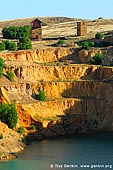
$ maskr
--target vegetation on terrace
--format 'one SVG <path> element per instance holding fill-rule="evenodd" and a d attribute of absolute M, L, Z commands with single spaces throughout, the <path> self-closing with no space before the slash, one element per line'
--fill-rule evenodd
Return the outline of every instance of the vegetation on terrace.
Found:
<path fill-rule="evenodd" d="M 18 121 L 18 117 L 15 104 L 0 104 L 0 117 L 1 121 L 7 124 L 9 128 L 14 129 L 15 128 Z"/>
<path fill-rule="evenodd" d="M 13 51 L 20 50 L 32 49 L 32 44 L 30 38 L 31 31 L 31 27 L 28 25 L 26 25 L 24 26 L 16 27 L 18 26 L 9 27 L 4 27 L 2 31 L 3 37 L 5 39 L 11 39 L 9 40 L 17 39 L 18 41 L 17 43 L 9 41 L 5 41 L 1 42 L 0 47 L 0 51 L 7 50 Z"/>

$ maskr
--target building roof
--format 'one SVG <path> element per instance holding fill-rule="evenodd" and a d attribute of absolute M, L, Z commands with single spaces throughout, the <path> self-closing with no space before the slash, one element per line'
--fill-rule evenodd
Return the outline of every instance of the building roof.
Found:
<path fill-rule="evenodd" d="M 35 19 L 31 22 L 31 23 L 35 21 L 37 21 L 41 23 L 43 22 L 41 21 L 37 18 Z"/>

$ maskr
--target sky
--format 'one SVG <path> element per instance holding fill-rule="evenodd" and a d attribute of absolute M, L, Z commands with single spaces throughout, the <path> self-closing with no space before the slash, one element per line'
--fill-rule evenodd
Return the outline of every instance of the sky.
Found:
<path fill-rule="evenodd" d="M 97 19 L 98 17 L 109 18 L 113 18 L 113 0 L 1 0 L 0 5 L 0 21 L 5 20 L 9 20 L 19 18 L 27 18 L 45 16 L 59 16 L 86 19 Z"/>

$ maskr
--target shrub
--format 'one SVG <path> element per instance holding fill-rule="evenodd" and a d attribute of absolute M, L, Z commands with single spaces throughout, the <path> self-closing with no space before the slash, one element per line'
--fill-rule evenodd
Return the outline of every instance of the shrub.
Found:
<path fill-rule="evenodd" d="M 20 50 L 32 49 L 32 44 L 30 38 L 31 31 L 31 27 L 27 25 L 23 26 L 17 27 L 12 27 L 4 28 L 2 32 L 3 34 L 3 38 L 12 39 L 19 39 L 18 48 Z M 13 42 L 5 41 L 6 49 L 12 51 L 18 50 L 17 49 L 17 44 Z"/>
<path fill-rule="evenodd" d="M 5 43 L 1 42 L 0 43 L 0 51 L 4 51 L 5 49 Z"/>
<path fill-rule="evenodd" d="M 38 100 L 45 101 L 46 99 L 46 95 L 44 91 L 40 90 L 38 95 L 36 95 L 36 99 Z"/>
<path fill-rule="evenodd" d="M 2 77 L 3 71 L 3 69 L 5 65 L 4 66 L 4 61 L 1 57 L 0 60 L 0 77 Z"/>
<path fill-rule="evenodd" d="M 100 32 L 97 32 L 97 34 L 95 36 L 96 39 L 101 39 L 105 36 Z"/>
<path fill-rule="evenodd" d="M 5 48 L 7 51 L 9 48 L 10 41 L 6 40 L 5 42 L 4 40 Z"/>
<path fill-rule="evenodd" d="M 25 133 L 25 127 L 22 126 L 18 128 L 17 132 L 23 134 Z"/>
<path fill-rule="evenodd" d="M 2 32 L 3 36 L 3 38 L 10 39 L 16 39 L 17 37 L 17 27 L 10 27 L 6 28 L 7 27 L 3 28 Z"/>
<path fill-rule="evenodd" d="M 0 139 L 3 139 L 3 134 L 1 132 L 0 137 Z"/>
<path fill-rule="evenodd" d="M 82 42 L 80 41 L 78 41 L 77 44 L 78 46 L 82 46 Z"/>
<path fill-rule="evenodd" d="M 103 19 L 103 17 L 99 17 L 98 19 Z"/>
<path fill-rule="evenodd" d="M 5 49 L 11 51 L 16 51 L 17 49 L 17 44 L 15 42 L 7 41 L 9 40 L 5 41 L 4 40 L 5 45 Z"/>
<path fill-rule="evenodd" d="M 22 26 L 18 27 L 14 26 L 6 28 L 7 27 L 3 28 L 2 32 L 3 36 L 3 38 L 10 39 L 19 39 L 19 38 L 24 36 L 25 37 L 30 37 L 30 35 L 31 27 L 28 25 L 24 25 L 26 26 Z"/>
<path fill-rule="evenodd" d="M 36 126 L 35 125 L 31 125 L 30 128 L 32 130 L 36 130 Z"/>
<path fill-rule="evenodd" d="M 15 128 L 17 123 L 18 119 L 16 108 L 17 107 L 13 104 L 0 104 L 0 117 L 1 121 L 7 124 L 9 128 L 13 128 L 11 129 Z"/>
<path fill-rule="evenodd" d="M 91 41 L 93 42 L 89 42 L 89 46 L 92 47 L 96 46 L 95 45 L 95 42 Z"/>
<path fill-rule="evenodd" d="M 90 61 L 91 64 L 97 65 L 101 65 L 104 58 L 103 54 L 98 53 L 97 55 L 96 53 L 95 57 L 94 55 Z"/>
<path fill-rule="evenodd" d="M 88 50 L 90 49 L 89 43 L 87 41 L 83 41 L 85 42 L 82 42 L 82 48 Z"/>
<path fill-rule="evenodd" d="M 66 41 L 64 40 L 60 40 L 56 43 L 58 44 L 62 44 L 60 45 L 65 44 L 66 44 Z"/>
<path fill-rule="evenodd" d="M 31 26 L 27 25 L 22 26 L 18 27 L 18 29 L 17 38 L 20 39 L 22 37 L 26 37 L 30 38 L 31 32 Z"/>
<path fill-rule="evenodd" d="M 9 70 L 10 71 L 6 71 L 8 72 L 6 73 L 8 78 L 10 81 L 14 81 L 14 73 L 13 72 Z"/>
<path fill-rule="evenodd" d="M 42 21 L 42 26 L 47 26 L 47 23 L 43 22 Z"/>
<path fill-rule="evenodd" d="M 15 42 L 11 42 L 10 41 L 8 50 L 11 51 L 16 51 L 17 49 L 17 44 Z"/>
<path fill-rule="evenodd" d="M 30 38 L 26 37 L 22 37 L 19 39 L 18 48 L 20 50 L 32 49 L 32 44 Z"/>

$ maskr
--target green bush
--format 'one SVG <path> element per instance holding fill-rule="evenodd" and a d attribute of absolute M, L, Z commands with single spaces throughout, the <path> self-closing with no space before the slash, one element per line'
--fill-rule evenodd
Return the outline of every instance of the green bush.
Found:
<path fill-rule="evenodd" d="M 17 27 L 10 27 L 6 28 L 7 27 L 3 28 L 2 32 L 3 36 L 3 38 L 10 39 L 16 39 L 17 37 Z"/>
<path fill-rule="evenodd" d="M 6 72 L 7 76 L 10 81 L 14 81 L 14 73 L 13 72 L 9 70 L 9 71 Z"/>
<path fill-rule="evenodd" d="M 5 49 L 5 43 L 1 42 L 0 43 L 0 51 L 4 51 Z"/>
<path fill-rule="evenodd" d="M 17 132 L 23 134 L 25 133 L 25 127 L 22 126 L 18 128 Z"/>
<path fill-rule="evenodd" d="M 17 49 L 17 44 L 14 42 L 10 42 L 9 45 L 9 49 L 7 50 L 12 51 L 16 51 Z"/>
<path fill-rule="evenodd" d="M 78 47 L 79 46 L 82 46 L 82 50 L 83 49 L 89 50 L 91 48 L 89 47 L 94 47 L 95 46 L 95 42 L 91 41 L 93 42 L 82 41 L 81 41 L 77 42 Z"/>
<path fill-rule="evenodd" d="M 32 49 L 32 44 L 30 39 L 31 31 L 31 27 L 27 25 L 23 26 L 17 27 L 12 27 L 4 28 L 2 32 L 3 34 L 3 38 L 12 39 L 19 39 L 18 48 L 20 50 Z M 13 42 L 5 41 L 6 49 L 12 51 L 13 51 L 17 50 L 17 44 Z"/>
<path fill-rule="evenodd" d="M 101 65 L 104 58 L 103 54 L 97 53 L 99 54 L 97 54 L 91 58 L 90 63 L 91 64 L 97 65 Z"/>
<path fill-rule="evenodd" d="M 36 126 L 35 125 L 31 125 L 30 128 L 32 130 L 36 130 Z"/>
<path fill-rule="evenodd" d="M 0 137 L 0 139 L 3 139 L 3 134 L 1 132 Z"/>
<path fill-rule="evenodd" d="M 20 50 L 32 49 L 32 44 L 30 38 L 26 37 L 22 37 L 19 39 L 18 48 Z"/>
<path fill-rule="evenodd" d="M 98 19 L 103 19 L 103 17 L 99 17 Z"/>
<path fill-rule="evenodd" d="M 82 49 L 90 50 L 88 49 L 90 49 L 89 42 L 85 41 L 83 42 L 82 43 Z"/>
<path fill-rule="evenodd" d="M 64 40 L 60 40 L 56 43 L 58 44 L 62 44 L 60 45 L 65 44 L 66 44 L 66 41 Z"/>
<path fill-rule="evenodd" d="M 3 69 L 5 65 L 4 66 L 4 61 L 1 57 L 0 60 L 0 77 L 2 77 L 3 73 Z"/>
<path fill-rule="evenodd" d="M 9 128 L 13 128 L 11 129 L 15 128 L 18 121 L 18 118 L 15 104 L 0 104 L 0 117 L 1 121 L 7 124 Z"/>
<path fill-rule="evenodd" d="M 7 27 L 3 28 L 2 32 L 3 36 L 3 38 L 10 39 L 19 39 L 19 38 L 24 36 L 25 37 L 30 37 L 30 35 L 31 27 L 28 25 L 24 25 L 26 26 L 22 26 L 18 27 L 14 26 L 6 28 Z"/>
<path fill-rule="evenodd" d="M 95 42 L 91 41 L 93 42 L 89 42 L 89 46 L 92 47 L 96 46 L 95 45 Z"/>
<path fill-rule="evenodd" d="M 38 100 L 45 101 L 46 99 L 46 95 L 44 91 L 40 90 L 38 95 L 36 95 L 36 99 Z"/>
<path fill-rule="evenodd" d="M 6 51 L 7 50 L 9 50 L 9 47 L 10 41 L 6 40 L 7 41 L 4 41 Z"/>
<path fill-rule="evenodd" d="M 42 21 L 42 26 L 47 26 L 47 23 L 43 22 Z"/>
<path fill-rule="evenodd" d="M 96 39 L 101 39 L 105 36 L 100 32 L 97 32 L 97 34 L 95 36 Z"/>
<path fill-rule="evenodd" d="M 11 51 L 16 51 L 17 49 L 17 43 L 13 42 L 6 40 L 8 41 L 4 41 L 5 45 L 5 49 Z"/>
<path fill-rule="evenodd" d="M 80 41 L 78 41 L 77 44 L 78 46 L 82 46 L 82 42 Z"/>

